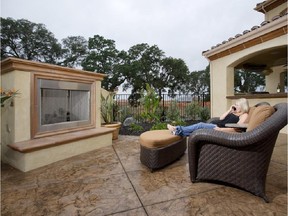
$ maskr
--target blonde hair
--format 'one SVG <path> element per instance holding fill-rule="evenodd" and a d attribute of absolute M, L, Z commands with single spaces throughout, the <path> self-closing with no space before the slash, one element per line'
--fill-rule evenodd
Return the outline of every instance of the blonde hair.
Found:
<path fill-rule="evenodd" d="M 241 111 L 244 113 L 248 113 L 249 109 L 249 103 L 247 99 L 245 98 L 241 98 L 237 100 L 236 103 L 241 107 Z"/>

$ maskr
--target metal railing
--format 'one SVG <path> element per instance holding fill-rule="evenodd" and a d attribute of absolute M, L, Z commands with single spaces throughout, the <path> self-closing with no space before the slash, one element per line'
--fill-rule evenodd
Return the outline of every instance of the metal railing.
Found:
<path fill-rule="evenodd" d="M 200 94 L 196 93 L 192 94 L 176 94 L 173 98 L 167 94 L 162 94 L 161 99 L 158 110 L 161 116 L 165 117 L 171 104 L 176 102 L 179 113 L 182 120 L 186 120 L 192 118 L 187 111 L 187 107 L 192 104 L 196 104 L 200 107 L 204 107 L 208 108 L 210 113 L 210 94 L 208 92 Z M 123 122 L 125 118 L 133 116 L 132 117 L 136 119 L 140 119 L 140 117 L 143 112 L 143 107 L 139 101 L 140 97 L 139 95 L 134 97 L 129 94 L 116 94 L 115 99 L 117 106 L 116 110 L 114 114 L 117 120 Z"/>

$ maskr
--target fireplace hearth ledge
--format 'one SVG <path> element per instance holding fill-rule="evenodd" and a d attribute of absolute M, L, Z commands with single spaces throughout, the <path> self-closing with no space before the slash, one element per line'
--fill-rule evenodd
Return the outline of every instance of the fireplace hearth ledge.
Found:
<path fill-rule="evenodd" d="M 53 136 L 34 139 L 11 144 L 5 153 L 6 159 L 10 158 L 7 162 L 16 168 L 24 172 L 26 172 L 46 165 L 65 159 L 100 148 L 112 145 L 112 134 L 115 129 L 111 129 L 100 127 L 100 128 L 84 130 L 80 131 L 57 135 Z"/>
<path fill-rule="evenodd" d="M 109 129 L 102 127 L 101 128 L 84 130 L 73 132 L 62 134 L 52 136 L 48 137 L 38 138 L 26 141 L 19 142 L 7 145 L 11 148 L 16 151 L 24 153 L 35 151 L 42 149 L 49 148 L 55 146 L 64 144 L 92 137 L 100 136 L 105 134 L 112 133 L 113 133 L 114 129 Z"/>

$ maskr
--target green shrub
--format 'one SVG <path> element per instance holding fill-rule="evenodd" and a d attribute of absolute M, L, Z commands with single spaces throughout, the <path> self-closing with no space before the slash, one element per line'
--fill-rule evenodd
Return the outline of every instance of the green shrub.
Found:
<path fill-rule="evenodd" d="M 170 121 L 179 121 L 180 119 L 180 113 L 177 102 L 176 100 L 172 100 L 170 104 L 167 111 L 167 119 Z"/>
<path fill-rule="evenodd" d="M 180 126 L 184 126 L 187 124 L 183 121 L 179 120 L 178 121 L 166 122 L 160 122 L 156 123 L 152 126 L 150 130 L 166 130 L 167 128 L 167 124 L 171 124 L 177 126 L 175 125 Z"/>
<path fill-rule="evenodd" d="M 143 111 L 141 114 L 141 118 L 142 118 L 144 122 L 155 122 L 159 121 L 160 117 L 158 109 L 159 109 L 160 98 L 159 97 L 153 88 L 147 83 L 146 84 L 146 92 L 145 94 L 143 90 L 141 94 L 140 102 L 143 107 Z"/>
<path fill-rule="evenodd" d="M 162 130 L 167 129 L 167 123 L 163 123 L 160 122 L 155 124 L 151 127 L 150 131 L 151 130 Z"/>
<path fill-rule="evenodd" d="M 190 119 L 197 120 L 200 118 L 201 109 L 201 105 L 200 107 L 199 104 L 195 102 L 193 102 L 189 104 L 185 109 L 186 115 L 190 117 L 192 118 Z"/>
<path fill-rule="evenodd" d="M 202 109 L 201 107 L 200 116 L 201 120 L 206 121 L 209 119 L 210 119 L 210 111 L 208 107 L 203 107 Z"/>
<path fill-rule="evenodd" d="M 132 131 L 138 132 L 143 130 L 144 128 L 140 125 L 133 123 L 129 126 L 129 130 Z"/>
<path fill-rule="evenodd" d="M 176 126 L 186 126 L 187 125 L 185 121 L 179 120 L 177 121 L 173 121 L 169 124 Z"/>
<path fill-rule="evenodd" d="M 130 107 L 126 106 L 121 106 L 121 111 L 122 112 L 118 113 L 117 118 L 118 121 L 123 122 L 124 122 L 124 120 L 128 117 L 132 116 L 132 111 Z"/>

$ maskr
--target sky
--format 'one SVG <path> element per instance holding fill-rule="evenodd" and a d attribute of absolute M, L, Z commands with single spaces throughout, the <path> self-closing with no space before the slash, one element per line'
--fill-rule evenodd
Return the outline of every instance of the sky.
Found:
<path fill-rule="evenodd" d="M 164 52 L 167 57 L 179 58 L 183 59 L 191 71 L 204 70 L 209 63 L 207 59 L 202 55 L 202 51 L 209 50 L 213 46 L 248 29 L 249 30 L 256 25 L 260 25 L 264 18 L 264 14 L 254 10 L 257 3 L 261 3 L 261 0 L 169 0 L 1 0 L 1 17 L 5 18 L 10 17 L 14 19 L 26 19 L 31 22 L 44 24 L 48 30 L 52 32 L 59 42 L 63 39 L 69 36 L 84 36 L 87 40 L 95 35 L 100 35 L 107 39 L 111 39 L 115 41 L 117 49 L 126 51 L 131 47 L 137 44 L 146 43 L 151 46 L 156 45 Z"/>

